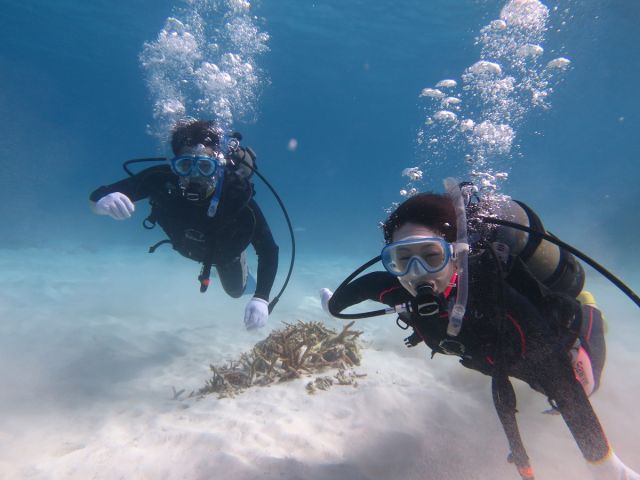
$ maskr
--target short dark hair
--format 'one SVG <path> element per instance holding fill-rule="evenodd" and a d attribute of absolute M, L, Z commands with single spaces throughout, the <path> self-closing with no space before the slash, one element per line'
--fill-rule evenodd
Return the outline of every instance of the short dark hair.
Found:
<path fill-rule="evenodd" d="M 448 242 L 455 242 L 457 233 L 455 210 L 452 201 L 448 195 L 426 192 L 417 194 L 411 197 L 398 206 L 395 211 L 391 214 L 383 225 L 384 238 L 387 244 L 392 242 L 393 233 L 404 224 L 409 223 L 418 224 L 434 230 L 445 238 Z"/>
<path fill-rule="evenodd" d="M 174 155 L 178 155 L 181 150 L 185 147 L 194 146 L 198 144 L 214 148 L 219 146 L 220 142 L 220 129 L 215 122 L 206 120 L 190 120 L 177 123 L 172 132 L 171 139 L 171 145 Z"/>

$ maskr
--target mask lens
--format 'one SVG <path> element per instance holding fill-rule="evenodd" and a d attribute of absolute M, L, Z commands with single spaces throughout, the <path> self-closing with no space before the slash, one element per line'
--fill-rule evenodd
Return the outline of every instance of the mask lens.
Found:
<path fill-rule="evenodd" d="M 430 268 L 430 269 L 435 270 L 440 269 L 444 265 L 445 259 L 445 253 L 444 246 L 439 242 L 435 243 L 429 243 L 424 245 L 423 247 L 419 248 L 418 256 L 423 259 Z"/>
<path fill-rule="evenodd" d="M 217 169 L 218 164 L 217 161 L 210 156 L 206 155 L 200 155 L 196 156 L 190 155 L 184 155 L 173 159 L 172 162 L 173 169 L 177 175 L 182 176 L 200 175 L 203 176 L 210 177 L 214 175 Z M 194 168 L 198 172 L 194 173 Z"/>
<path fill-rule="evenodd" d="M 433 273 L 442 270 L 448 261 L 449 257 L 446 242 L 440 238 L 425 238 L 423 239 L 402 241 L 386 246 L 383 250 L 381 255 L 383 264 L 388 271 L 397 276 L 405 275 L 411 267 L 412 261 L 418 261 L 427 272 Z"/>
<path fill-rule="evenodd" d="M 196 157 L 196 162 L 197 168 L 200 174 L 204 176 L 212 176 L 215 172 L 217 167 L 217 163 L 210 157 L 206 156 L 202 157 Z"/>
<path fill-rule="evenodd" d="M 173 163 L 173 167 L 175 171 L 178 175 L 185 176 L 190 174 L 194 164 L 194 159 L 189 156 L 178 157 L 178 158 L 174 159 Z"/>

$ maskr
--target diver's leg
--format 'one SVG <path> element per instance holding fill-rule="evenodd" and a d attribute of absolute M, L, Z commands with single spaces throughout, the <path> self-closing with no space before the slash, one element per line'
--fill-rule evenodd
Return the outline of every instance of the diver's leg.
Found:
<path fill-rule="evenodd" d="M 608 455 L 604 458 L 596 462 L 592 462 L 587 465 L 592 474 L 592 478 L 595 480 L 640 480 L 640 475 L 622 462 L 612 450 L 610 450 Z"/>
<path fill-rule="evenodd" d="M 603 429 L 595 413 L 583 388 L 574 376 L 574 371 L 566 356 L 559 354 L 548 355 L 548 360 L 537 365 L 537 372 L 538 380 L 546 395 L 555 402 L 558 409 L 582 453 L 587 462 L 597 462 L 609 455 L 609 445 Z"/>
<path fill-rule="evenodd" d="M 599 388 L 601 376 L 603 371 L 606 359 L 606 352 L 605 333 L 606 327 L 604 318 L 601 311 L 598 308 L 593 297 L 589 292 L 584 291 L 578 296 L 578 300 L 582 303 L 583 319 L 580 334 L 580 339 L 591 363 L 593 379 L 593 393 Z"/>
<path fill-rule="evenodd" d="M 228 295 L 234 298 L 239 298 L 243 293 L 246 287 L 248 271 L 246 260 L 246 253 L 242 251 L 242 254 L 238 257 L 233 258 L 230 262 L 217 264 L 216 267 L 223 288 Z"/>
<path fill-rule="evenodd" d="M 582 386 L 576 378 L 574 368 L 563 354 L 553 354 L 548 356 L 548 361 L 539 363 L 536 368 L 538 380 L 548 397 L 555 401 L 556 405 L 588 464 L 594 480 L 640 480 L 640 475 L 628 467 L 617 457 L 609 444 L 603 429 Z M 592 316 L 590 321 L 582 322 L 583 328 L 586 324 L 589 334 L 580 333 L 590 342 L 594 342 L 594 353 L 590 354 L 594 377 L 599 379 L 604 363 L 604 322 L 601 316 Z M 595 384 L 597 389 L 597 379 Z"/>

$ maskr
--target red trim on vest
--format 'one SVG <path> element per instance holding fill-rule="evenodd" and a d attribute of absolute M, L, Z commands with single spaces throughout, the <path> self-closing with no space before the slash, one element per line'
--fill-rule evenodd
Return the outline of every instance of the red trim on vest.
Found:
<path fill-rule="evenodd" d="M 384 303 L 383 298 L 386 294 L 398 289 L 402 287 L 399 286 L 396 286 L 382 291 L 379 295 L 378 301 L 381 303 Z"/>
<path fill-rule="evenodd" d="M 509 314 L 506 314 L 507 318 L 512 322 L 514 326 L 517 330 L 520 336 L 521 340 L 521 356 L 524 356 L 526 352 L 526 343 L 525 336 L 521 327 L 519 323 Z"/>
<path fill-rule="evenodd" d="M 594 308 L 590 306 L 589 307 L 589 326 L 585 340 L 587 341 L 590 339 L 593 323 L 593 312 Z"/>

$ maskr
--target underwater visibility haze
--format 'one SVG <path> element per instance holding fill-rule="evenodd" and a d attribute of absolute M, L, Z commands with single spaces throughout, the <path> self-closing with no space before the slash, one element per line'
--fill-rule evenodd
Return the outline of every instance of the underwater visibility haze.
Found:
<path fill-rule="evenodd" d="M 358 321 L 364 345 L 359 381 L 309 395 L 302 380 L 251 389 L 232 398 L 186 397 L 209 379 L 209 365 L 229 362 L 285 323 L 317 320 L 338 331 L 345 325 L 322 311 L 317 290 L 335 287 L 361 263 L 379 254 L 384 242 L 379 225 L 396 205 L 420 190 L 442 192 L 444 177 L 473 181 L 484 196 L 510 195 L 534 208 L 549 231 L 604 264 L 636 291 L 640 289 L 638 186 L 640 178 L 640 55 L 640 2 L 625 0 L 396 0 L 279 0 L 0 1 L 4 28 L 0 32 L 0 217 L 3 223 L 0 249 L 0 479 L 141 478 L 389 479 L 515 478 L 516 471 L 505 460 L 508 449 L 494 411 L 487 379 L 461 370 L 453 359 L 429 361 L 426 348 L 406 350 L 392 316 Z M 160 231 L 141 228 L 150 207 L 139 201 L 133 218 L 122 222 L 91 214 L 87 198 L 94 189 L 126 177 L 121 164 L 131 158 L 171 156 L 167 141 L 173 124 L 186 117 L 214 119 L 226 130 L 242 132 L 242 143 L 255 149 L 259 170 L 275 188 L 287 208 L 296 238 L 296 264 L 288 287 L 265 329 L 247 332 L 242 322 L 244 300 L 226 297 L 215 277 L 207 294 L 198 292 L 198 266 L 165 246 L 150 256 L 147 248 L 165 237 Z M 589 268 L 586 281 L 608 319 L 607 367 L 593 404 L 617 453 L 635 470 L 640 470 L 640 414 L 634 402 L 640 392 L 639 369 L 640 314 L 629 299 Z M 521 427 L 539 478 L 586 478 L 582 459 L 561 419 L 538 413 L 547 408 L 544 397 L 517 387 Z M 291 249 L 286 221 L 271 191 L 256 178 L 256 195 L 281 250 L 274 295 L 285 280 Z"/>

